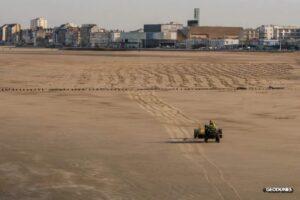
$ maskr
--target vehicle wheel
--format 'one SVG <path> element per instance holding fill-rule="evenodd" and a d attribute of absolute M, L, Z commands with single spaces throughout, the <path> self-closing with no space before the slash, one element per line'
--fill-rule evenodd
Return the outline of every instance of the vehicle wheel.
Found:
<path fill-rule="evenodd" d="M 194 131 L 194 139 L 197 139 L 199 136 L 198 130 L 196 128 Z"/>
<path fill-rule="evenodd" d="M 220 143 L 220 136 L 218 136 L 220 135 L 216 136 L 216 143 Z"/>
<path fill-rule="evenodd" d="M 222 129 L 219 129 L 219 134 L 220 138 L 223 138 L 223 133 Z"/>
<path fill-rule="evenodd" d="M 204 139 L 205 143 L 208 143 L 208 137 L 205 137 Z"/>

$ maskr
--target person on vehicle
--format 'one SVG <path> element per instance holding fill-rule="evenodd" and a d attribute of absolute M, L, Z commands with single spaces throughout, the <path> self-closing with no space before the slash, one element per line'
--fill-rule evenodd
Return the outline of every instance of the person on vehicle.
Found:
<path fill-rule="evenodd" d="M 210 119 L 209 126 L 209 130 L 215 132 L 217 129 L 217 127 L 215 123 L 211 120 Z"/>

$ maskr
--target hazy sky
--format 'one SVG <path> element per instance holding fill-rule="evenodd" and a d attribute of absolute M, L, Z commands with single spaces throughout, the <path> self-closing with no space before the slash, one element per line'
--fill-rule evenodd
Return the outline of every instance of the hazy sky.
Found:
<path fill-rule="evenodd" d="M 201 25 L 213 25 L 234 26 L 255 27 L 261 24 L 275 24 L 300 25 L 300 0 L 0 0 L 0 24 L 17 22 L 28 27 L 30 19 L 40 16 L 46 17 L 50 26 L 56 26 L 68 22 L 73 22 L 79 25 L 85 23 L 95 23 L 107 29 L 114 29 L 118 28 L 128 30 L 141 28 L 144 23 L 160 23 L 172 21 L 180 22 L 185 24 L 186 20 L 193 17 L 193 8 L 198 6 L 201 10 Z"/>

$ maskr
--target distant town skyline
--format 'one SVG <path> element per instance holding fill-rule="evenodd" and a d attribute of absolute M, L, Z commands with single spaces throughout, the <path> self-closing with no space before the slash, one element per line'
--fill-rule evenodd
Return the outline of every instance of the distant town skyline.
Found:
<path fill-rule="evenodd" d="M 148 1 L 144 0 L 115 0 L 111 1 L 101 0 L 24 0 L 14 0 L 6 1 L 0 0 L 2 7 L 0 14 L 0 25 L 8 23 L 19 23 L 25 28 L 29 28 L 31 19 L 38 17 L 45 17 L 48 21 L 50 27 L 57 26 L 68 22 L 72 22 L 78 25 L 89 23 L 94 23 L 104 28 L 111 29 L 121 29 L 127 31 L 142 28 L 145 23 L 163 23 L 173 21 L 185 24 L 187 20 L 193 18 L 193 8 L 200 8 L 200 25 L 219 26 L 231 26 L 256 27 L 262 24 L 300 25 L 300 0 L 208 0 L 191 0 L 187 1 L 165 0 L 161 1 L 157 0 Z"/>

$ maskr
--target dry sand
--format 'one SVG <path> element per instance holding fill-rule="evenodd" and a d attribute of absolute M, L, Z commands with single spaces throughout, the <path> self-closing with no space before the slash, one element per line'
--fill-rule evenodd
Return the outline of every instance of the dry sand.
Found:
<path fill-rule="evenodd" d="M 208 200 L 261 199 L 300 199 L 300 170 L 300 102 L 300 53 L 226 53 L 192 52 L 83 52 L 31 49 L 0 48 L 0 200 L 19 199 L 26 200 L 47 199 L 110 199 L 204 199 Z M 225 136 L 221 144 L 172 142 L 192 137 L 194 127 L 213 118 L 224 131 Z M 296 191 L 292 194 L 266 194 L 261 191 L 266 186 L 292 186 Z M 48 91 L 53 88 L 68 90 L 76 88 L 91 88 L 91 91 Z M 284 90 L 266 90 L 269 86 L 284 87 Z M 235 87 L 247 87 L 251 90 L 239 91 Z M 29 91 L 38 88 L 45 91 Z M 11 91 L 19 88 L 25 91 Z M 115 92 L 115 88 L 125 90 Z M 158 89 L 170 89 L 170 91 L 162 91 Z M 10 91 L 1 90 L 9 87 Z M 150 88 L 155 90 L 143 91 Z"/>

